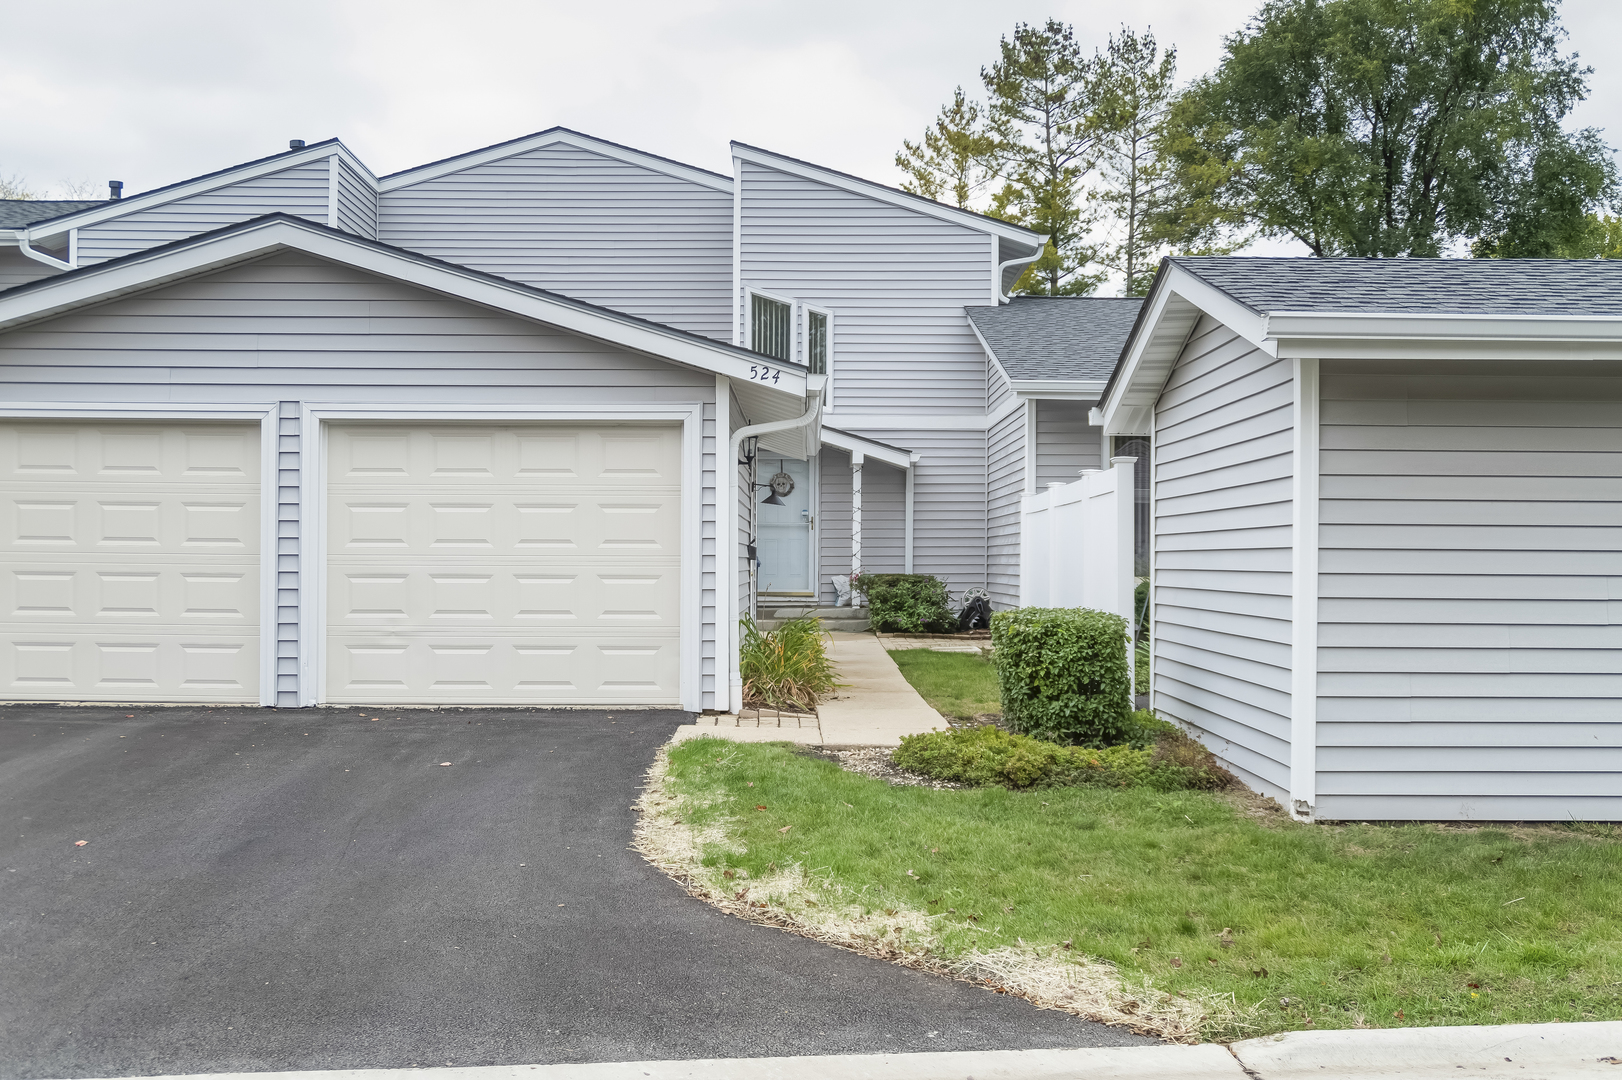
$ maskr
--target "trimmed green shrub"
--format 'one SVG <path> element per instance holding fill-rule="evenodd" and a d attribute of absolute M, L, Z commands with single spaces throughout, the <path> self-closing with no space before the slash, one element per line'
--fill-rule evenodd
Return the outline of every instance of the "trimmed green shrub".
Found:
<path fill-rule="evenodd" d="M 875 630 L 890 633 L 947 633 L 956 630 L 958 620 L 948 607 L 949 596 L 945 583 L 930 574 L 860 574 L 853 581 L 853 587 L 867 597 L 872 625 Z"/>
<path fill-rule="evenodd" d="M 1055 743 L 1102 747 L 1121 743 L 1127 734 L 1132 705 L 1126 651 L 1128 643 L 1126 619 L 1096 610 L 1024 608 L 992 615 L 992 639 L 1005 721 L 1016 731 Z"/>
<path fill-rule="evenodd" d="M 834 665 L 827 653 L 827 638 L 816 617 L 804 617 L 784 624 L 775 630 L 762 632 L 750 617 L 740 619 L 739 670 L 747 705 L 808 710 L 836 686 Z"/>
<path fill-rule="evenodd" d="M 1096 749 L 1058 745 L 988 726 L 906 735 L 892 757 L 896 766 L 934 778 L 981 786 L 1002 786 L 1014 789 L 1080 785 L 1148 788 L 1161 791 L 1222 789 L 1235 781 L 1206 748 L 1180 730 L 1144 711 L 1132 718 L 1137 732 L 1155 734 L 1147 746 L 1120 745 Z"/>

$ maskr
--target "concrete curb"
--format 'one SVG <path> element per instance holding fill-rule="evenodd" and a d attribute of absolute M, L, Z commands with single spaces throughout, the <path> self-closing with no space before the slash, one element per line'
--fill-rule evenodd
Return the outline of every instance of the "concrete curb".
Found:
<path fill-rule="evenodd" d="M 1338 1080 L 1402 1077 L 1421 1080 L 1428 1077 L 1551 1078 L 1607 1076 L 1622 1080 L 1622 1021 L 1611 1022 L 1297 1032 L 1236 1043 L 1231 1049 L 1252 1075 L 1265 1080 L 1298 1080 L 1305 1077 L 1334 1077 Z"/>
<path fill-rule="evenodd" d="M 1298 1032 L 1240 1042 L 1230 1048 L 1215 1044 L 1072 1049 L 716 1059 L 575 1064 L 203 1074 L 186 1077 L 145 1077 L 141 1080 L 682 1080 L 817 1080 L 834 1075 L 844 1080 L 1137 1080 L 1373 1080 L 1379 1078 L 1473 1077 L 1558 1080 L 1606 1077 L 1622 1080 L 1622 1021 L 1589 1023 Z"/>
<path fill-rule="evenodd" d="M 518 1080 L 824 1080 L 830 1076 L 846 1080 L 1064 1080 L 1245 1080 L 1245 1075 L 1225 1048 L 1215 1045 L 1050 1050 L 957 1052 L 880 1055 L 849 1055 L 552 1065 L 211 1074 L 184 1078 L 188 1080 Z M 182 1080 L 176 1077 L 151 1077 L 142 1080 Z"/>

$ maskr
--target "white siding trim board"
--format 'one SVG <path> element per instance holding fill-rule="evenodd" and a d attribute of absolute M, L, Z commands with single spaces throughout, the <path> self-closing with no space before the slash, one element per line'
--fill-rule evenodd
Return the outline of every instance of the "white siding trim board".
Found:
<path fill-rule="evenodd" d="M 278 433 L 280 412 L 278 403 L 214 405 L 195 405 L 168 403 L 112 403 L 102 404 L 39 402 L 34 403 L 0 402 L 0 419 L 98 419 L 172 421 L 237 421 L 258 423 L 260 430 L 260 674 L 259 699 L 260 705 L 276 705 L 277 608 L 278 460 Z"/>
<path fill-rule="evenodd" d="M 326 475 L 327 442 L 331 424 L 349 421 L 413 421 L 438 424 L 463 421 L 543 423 L 547 421 L 578 423 L 629 421 L 680 423 L 683 429 L 681 574 L 680 707 L 693 712 L 702 711 L 703 651 L 701 614 L 703 585 L 702 546 L 704 404 L 699 402 L 652 405 L 583 406 L 574 408 L 519 409 L 503 406 L 376 406 L 304 402 L 300 424 L 305 434 L 301 518 L 305 526 L 300 555 L 306 566 L 300 633 L 300 705 L 321 705 L 326 689 L 327 584 Z"/>
<path fill-rule="evenodd" d="M 1292 360 L 1293 412 L 1292 549 L 1291 728 L 1290 757 L 1291 813 L 1297 820 L 1312 820 L 1317 799 L 1317 740 L 1319 603 L 1319 521 L 1320 365 L 1316 359 Z"/>
<path fill-rule="evenodd" d="M 730 194 L 734 184 L 725 176 L 565 129 L 555 128 L 386 176 L 376 182 L 379 191 L 384 194 L 550 146 L 562 144 Z"/>

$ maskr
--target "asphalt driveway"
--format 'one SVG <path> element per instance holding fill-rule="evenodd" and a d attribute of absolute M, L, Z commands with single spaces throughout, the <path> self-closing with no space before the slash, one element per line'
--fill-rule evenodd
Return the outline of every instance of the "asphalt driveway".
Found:
<path fill-rule="evenodd" d="M 37 1078 L 275 1070 L 496 1064 L 1132 1044 L 1146 1040 L 961 984 L 934 978 L 715 914 L 628 850 L 641 773 L 683 714 L 497 710 L 408 711 L 0 707 L 0 1010 L 0 1076 Z"/>

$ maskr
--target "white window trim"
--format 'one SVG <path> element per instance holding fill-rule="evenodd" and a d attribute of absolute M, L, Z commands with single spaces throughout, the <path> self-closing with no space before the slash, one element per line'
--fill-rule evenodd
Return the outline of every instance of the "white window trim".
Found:
<path fill-rule="evenodd" d="M 37 402 L 0 405 L 0 419 L 105 419 L 167 421 L 226 421 L 257 422 L 260 426 L 260 651 L 259 704 L 275 705 L 277 608 L 277 570 L 278 444 L 279 406 L 276 402 L 226 405 L 180 405 L 168 403 L 117 403 L 98 404 Z"/>
<path fill-rule="evenodd" d="M 632 421 L 680 423 L 682 427 L 680 582 L 680 646 L 679 707 L 685 711 L 702 712 L 702 563 L 701 552 L 703 403 L 514 409 L 506 406 L 444 408 L 436 405 L 366 407 L 350 404 L 305 402 L 301 411 L 301 435 L 303 442 L 301 504 L 301 580 L 311 592 L 300 592 L 300 703 L 306 706 L 320 705 L 325 698 L 327 626 L 327 545 L 326 520 L 328 439 L 331 424 L 353 421 L 436 423 L 479 422 L 554 422 L 577 423 Z M 717 520 L 725 520 L 725 510 L 717 506 Z"/>
<path fill-rule="evenodd" d="M 745 286 L 744 310 L 742 314 L 744 347 L 752 352 L 756 351 L 753 339 L 753 297 L 758 296 L 785 305 L 789 308 L 791 335 L 798 336 L 799 330 L 796 317 L 798 303 L 794 298 L 752 287 Z M 790 340 L 790 356 L 779 361 L 786 363 L 797 363 L 795 357 L 801 353 L 800 342 Z M 780 358 L 772 357 L 774 361 Z"/>
<path fill-rule="evenodd" d="M 815 313 L 823 316 L 827 319 L 825 377 L 824 410 L 833 409 L 834 402 L 835 328 L 836 324 L 835 313 L 831 310 L 816 304 L 802 303 L 799 362 L 809 370 L 810 365 L 809 346 L 809 315 Z"/>

